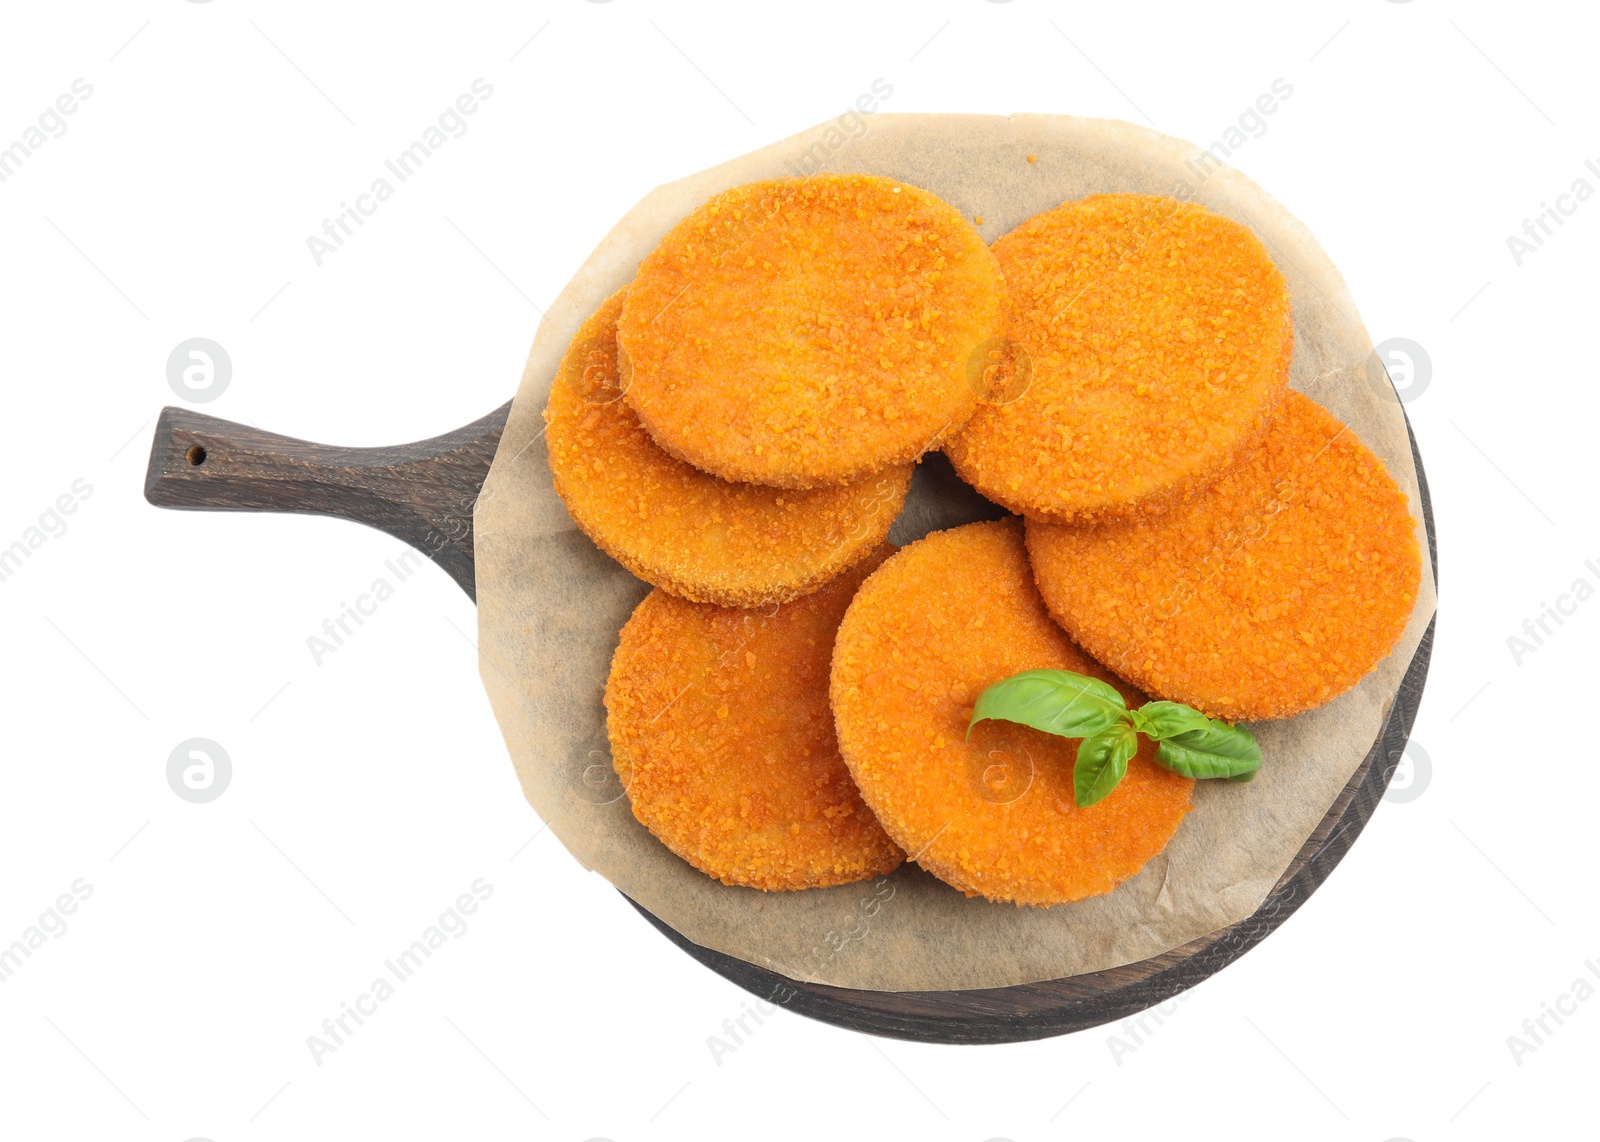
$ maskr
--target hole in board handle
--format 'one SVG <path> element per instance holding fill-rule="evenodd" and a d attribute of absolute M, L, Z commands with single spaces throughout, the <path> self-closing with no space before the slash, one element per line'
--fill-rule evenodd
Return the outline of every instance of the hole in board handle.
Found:
<path fill-rule="evenodd" d="M 186 453 L 186 458 L 189 464 L 193 466 L 198 466 L 203 464 L 207 457 L 206 449 L 200 445 L 194 445 L 189 448 Z"/>

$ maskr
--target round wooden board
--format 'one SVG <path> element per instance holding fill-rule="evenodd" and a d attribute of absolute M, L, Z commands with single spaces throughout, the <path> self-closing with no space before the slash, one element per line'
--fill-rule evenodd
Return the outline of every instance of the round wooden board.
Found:
<path fill-rule="evenodd" d="M 854 1031 L 924 1042 L 1001 1043 L 1044 1038 L 1116 1021 L 1163 1002 L 1221 970 L 1276 929 L 1323 883 L 1376 810 L 1406 746 L 1426 679 L 1435 627 L 1431 621 L 1403 679 L 1381 733 L 1346 787 L 1258 910 L 1250 918 L 1161 955 L 1106 971 L 998 989 L 926 992 L 884 992 L 847 989 L 795 981 L 747 962 L 694 944 L 635 903 L 634 907 L 672 942 L 702 964 L 771 1004 Z M 157 506 L 196 510 L 272 510 L 332 515 L 382 529 L 429 554 L 475 599 L 471 506 L 486 477 L 509 410 L 509 403 L 470 425 L 428 440 L 386 448 L 338 448 L 301 441 L 172 406 L 164 409 L 156 428 L 145 484 L 146 499 Z M 1435 581 L 1437 559 L 1433 516 L 1424 467 L 1413 434 L 1411 441 Z"/>

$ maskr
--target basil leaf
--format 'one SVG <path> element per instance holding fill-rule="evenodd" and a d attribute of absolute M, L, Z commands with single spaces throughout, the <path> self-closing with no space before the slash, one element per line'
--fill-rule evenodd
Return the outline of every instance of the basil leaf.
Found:
<path fill-rule="evenodd" d="M 1181 703 L 1159 700 L 1130 711 L 1120 693 L 1106 682 L 1069 671 L 1042 669 L 1020 673 L 989 686 L 977 697 L 968 726 L 968 739 L 977 722 L 995 719 L 1019 723 L 1057 736 L 1081 739 L 1074 771 L 1074 798 L 1079 807 L 1088 807 L 1105 798 L 1123 778 L 1141 733 L 1158 743 L 1156 760 L 1167 769 L 1193 779 L 1216 778 L 1249 782 L 1259 770 L 1262 761 L 1259 746 L 1249 731 L 1211 718 Z"/>
<path fill-rule="evenodd" d="M 968 731 L 980 721 L 995 719 L 1016 722 L 1048 733 L 1070 738 L 1087 738 L 1107 729 L 1128 716 L 1125 701 L 1115 688 L 1097 679 L 1062 670 L 1033 670 L 1007 678 L 986 688 L 975 703 Z"/>
<path fill-rule="evenodd" d="M 1237 781 L 1247 781 L 1253 778 L 1262 763 L 1260 747 L 1247 729 L 1210 719 L 1207 727 L 1178 734 L 1159 743 L 1156 761 L 1170 770 L 1190 778 L 1227 778 Z"/>
<path fill-rule="evenodd" d="M 1151 701 L 1133 712 L 1135 728 L 1153 740 L 1160 741 L 1191 731 L 1208 729 L 1212 721 L 1207 716 L 1185 705 L 1168 701 Z"/>
<path fill-rule="evenodd" d="M 1078 807 L 1085 808 L 1098 802 L 1110 794 L 1125 776 L 1128 762 L 1137 750 L 1137 735 L 1130 725 L 1119 722 L 1080 743 L 1073 772 L 1075 801 Z"/>

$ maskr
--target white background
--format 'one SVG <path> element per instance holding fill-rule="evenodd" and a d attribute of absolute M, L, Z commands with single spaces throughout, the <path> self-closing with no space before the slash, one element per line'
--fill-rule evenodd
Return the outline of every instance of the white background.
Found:
<path fill-rule="evenodd" d="M 80 877 L 94 892 L 0 989 L 0 1134 L 16 1138 L 129 1139 L 898 1137 L 1023 1140 L 1085 1136 L 1372 1139 L 1571 1137 L 1588 1121 L 1600 1002 L 1587 1001 L 1519 1062 L 1506 1042 L 1600 961 L 1592 855 L 1596 770 L 1590 733 L 1600 603 L 1587 602 L 1519 665 L 1506 640 L 1600 559 L 1592 506 L 1595 275 L 1600 199 L 1587 202 L 1518 267 L 1505 239 L 1600 160 L 1591 8 L 1427 1 L 1197 6 L 957 3 L 348 5 L 133 0 L 7 8 L 0 30 L 0 146 L 10 145 L 80 76 L 94 93 L 0 188 L 5 397 L 0 547 L 19 539 L 79 479 L 93 491 L 0 588 L 5 727 L 0 825 L 0 945 L 18 938 Z M 894 87 L 883 111 L 1054 112 L 1129 119 L 1207 145 L 1280 76 L 1294 92 L 1234 161 L 1308 224 L 1344 272 L 1375 340 L 1406 336 L 1426 347 L 1432 378 L 1407 404 L 1432 484 L 1442 563 L 1439 637 L 1415 735 L 1433 763 L 1421 796 L 1384 805 L 1324 888 L 1263 945 L 1195 990 L 1134 1052 L 1113 1056 L 1110 1027 L 1021 1046 L 956 1048 L 871 1039 L 782 1012 L 718 1064 L 706 1044 L 747 997 L 662 940 L 603 880 L 579 870 L 524 802 L 476 674 L 474 607 L 443 573 L 425 566 L 319 666 L 305 640 L 381 574 L 402 545 L 379 533 L 325 518 L 161 512 L 142 501 L 143 470 L 172 347 L 197 335 L 225 345 L 234 375 L 205 412 L 318 441 L 380 445 L 428 436 L 478 417 L 511 396 L 540 313 L 607 229 L 647 190 L 837 115 L 878 77 Z M 495 90 L 455 138 L 319 268 L 304 242 L 480 76 Z M 494 888 L 469 925 L 320 1066 L 305 1042 L 478 877 Z M 189 737 L 213 738 L 232 758 L 232 784 L 208 805 L 182 801 L 166 783 L 167 754 Z"/>

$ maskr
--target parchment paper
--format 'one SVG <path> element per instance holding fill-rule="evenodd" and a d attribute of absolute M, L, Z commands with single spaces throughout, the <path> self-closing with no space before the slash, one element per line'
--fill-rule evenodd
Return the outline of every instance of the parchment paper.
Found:
<path fill-rule="evenodd" d="M 1091 193 L 1125 191 L 1187 197 L 1253 228 L 1291 284 L 1296 335 L 1291 384 L 1343 419 L 1384 462 L 1410 497 L 1420 544 L 1427 545 L 1404 420 L 1340 275 L 1306 229 L 1249 180 L 1187 143 L 1123 122 L 1040 116 L 877 115 L 819 127 L 651 193 L 623 218 L 584 264 L 541 322 L 498 452 L 475 510 L 480 672 L 527 798 L 571 854 L 690 940 L 797 979 L 859 989 L 936 990 L 1001 987 L 1111 968 L 1156 955 L 1247 917 L 1256 909 L 1350 778 L 1375 740 L 1436 603 L 1426 558 L 1420 600 L 1399 646 L 1355 691 L 1293 720 L 1254 724 L 1265 762 L 1253 783 L 1199 782 L 1191 811 L 1165 851 L 1110 895 L 1041 910 L 969 899 L 909 864 L 884 882 L 776 893 L 723 886 L 674 856 L 637 823 L 611 766 L 601 697 L 620 627 L 649 588 L 596 549 L 575 527 L 553 489 L 543 444 L 541 415 L 559 358 L 583 318 L 634 275 L 637 265 L 671 226 L 715 192 L 753 179 L 826 171 L 879 173 L 927 188 L 974 218 L 990 242 L 1039 211 Z M 910 502 L 892 537 L 898 543 L 984 513 L 936 456 L 920 468 Z"/>

